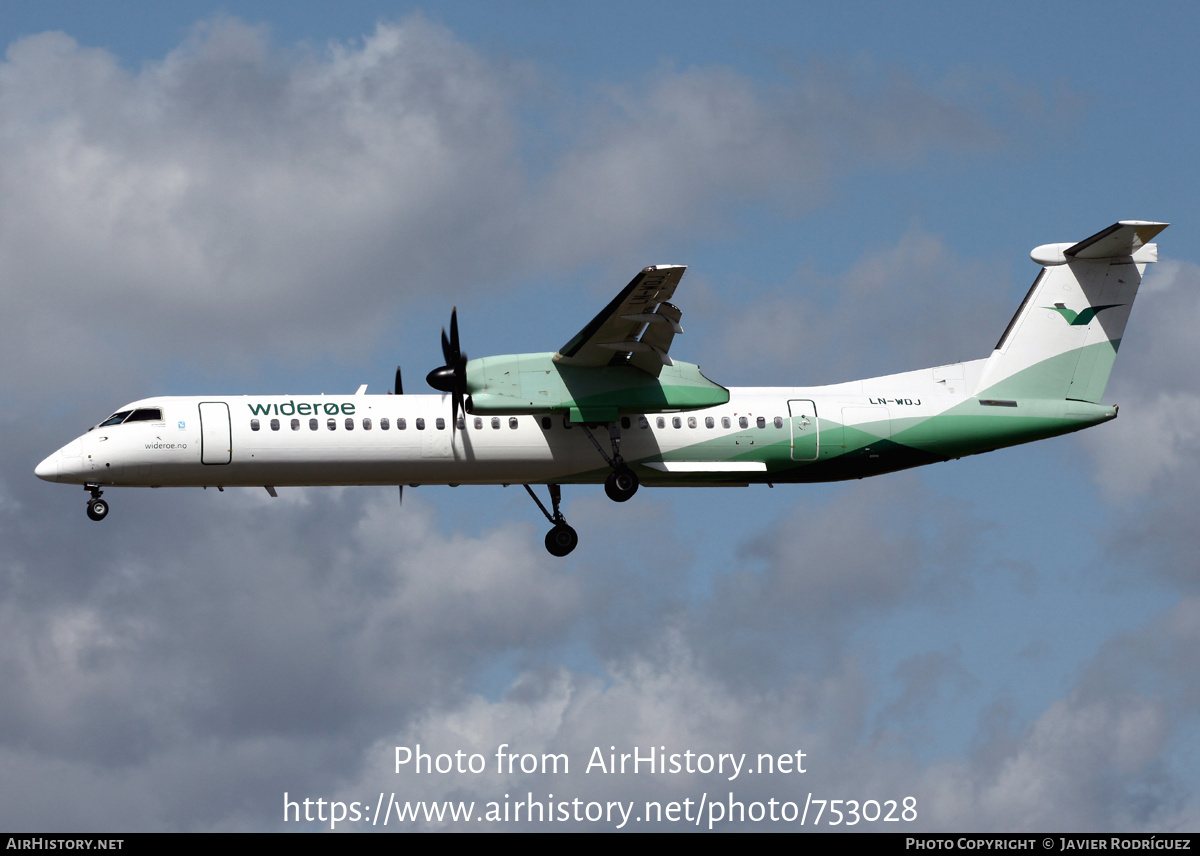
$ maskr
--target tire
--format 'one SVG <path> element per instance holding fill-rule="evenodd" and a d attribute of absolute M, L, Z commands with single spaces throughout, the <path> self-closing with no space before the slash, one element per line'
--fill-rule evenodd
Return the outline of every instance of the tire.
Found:
<path fill-rule="evenodd" d="M 87 503 L 87 516 L 94 521 L 101 521 L 107 516 L 109 509 L 108 503 L 101 499 L 93 499 Z"/>
<path fill-rule="evenodd" d="M 627 467 L 622 466 L 609 474 L 605 481 L 605 492 L 610 499 L 616 502 L 624 502 L 630 499 L 637 491 L 639 487 L 639 481 L 635 473 Z"/>
<path fill-rule="evenodd" d="M 560 523 L 550 530 L 545 537 L 545 545 L 548 552 L 552 555 L 558 557 L 564 557 L 573 551 L 578 543 L 578 536 L 575 530 L 565 523 Z"/>

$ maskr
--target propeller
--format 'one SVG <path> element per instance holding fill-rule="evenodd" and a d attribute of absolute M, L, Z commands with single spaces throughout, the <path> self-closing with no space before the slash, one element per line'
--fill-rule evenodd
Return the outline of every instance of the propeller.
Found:
<path fill-rule="evenodd" d="M 427 376 L 427 383 L 436 390 L 452 394 L 452 426 L 456 427 L 460 410 L 464 412 L 464 398 L 466 391 L 466 375 L 467 357 L 460 347 L 456 311 L 456 307 L 452 310 L 449 339 L 443 327 L 441 341 L 445 365 L 430 372 Z"/>

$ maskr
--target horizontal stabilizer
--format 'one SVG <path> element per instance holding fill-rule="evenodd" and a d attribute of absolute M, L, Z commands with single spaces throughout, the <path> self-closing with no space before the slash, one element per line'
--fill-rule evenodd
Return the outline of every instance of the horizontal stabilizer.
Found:
<path fill-rule="evenodd" d="M 1118 222 L 1094 235 L 1074 244 L 1060 243 L 1041 245 L 1031 252 L 1032 260 L 1044 266 L 1062 265 L 1070 261 L 1087 260 L 1131 259 L 1137 264 L 1157 262 L 1157 246 L 1150 241 L 1170 224 L 1158 222 L 1127 220 Z"/>
<path fill-rule="evenodd" d="M 1106 259 L 1130 256 L 1149 242 L 1170 224 L 1166 223 L 1128 220 L 1121 221 L 1065 250 L 1064 255 L 1071 258 L 1082 259 Z"/>

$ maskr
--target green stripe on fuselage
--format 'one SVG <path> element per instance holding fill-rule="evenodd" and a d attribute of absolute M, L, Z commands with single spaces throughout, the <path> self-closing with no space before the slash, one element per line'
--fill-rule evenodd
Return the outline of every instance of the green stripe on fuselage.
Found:
<path fill-rule="evenodd" d="M 972 397 L 943 412 L 929 417 L 901 417 L 879 422 L 845 425 L 829 419 L 820 419 L 820 455 L 814 462 L 791 461 L 791 437 L 787 429 L 750 429 L 740 435 L 728 435 L 687 446 L 648 460 L 683 461 L 757 461 L 767 464 L 766 473 L 710 474 L 670 474 L 671 482 L 821 482 L 855 479 L 989 451 L 1077 431 L 1115 418 L 1115 408 L 1080 401 L 1032 399 L 1016 400 L 1016 406 L 989 406 Z M 661 473 L 647 472 L 647 482 L 666 480 Z M 734 443 L 737 437 L 745 438 L 741 444 Z"/>
<path fill-rule="evenodd" d="M 1056 355 L 1006 377 L 978 394 L 981 399 L 1014 399 L 1033 398 L 1054 400 L 1071 398 L 1098 403 L 1107 384 L 1121 340 L 1115 339 L 1091 344 Z"/>

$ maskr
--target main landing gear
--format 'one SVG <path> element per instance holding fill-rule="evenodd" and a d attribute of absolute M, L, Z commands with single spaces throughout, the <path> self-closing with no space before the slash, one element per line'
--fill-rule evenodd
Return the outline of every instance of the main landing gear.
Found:
<path fill-rule="evenodd" d="M 606 478 L 605 485 L 606 495 L 615 502 L 625 502 L 635 494 L 639 486 L 639 481 L 635 473 L 622 463 L 615 468 Z"/>
<path fill-rule="evenodd" d="M 586 436 L 590 439 L 612 470 L 605 480 L 605 492 L 610 499 L 617 502 L 626 502 L 637 492 L 640 483 L 637 476 L 624 461 L 620 453 L 620 423 L 611 421 L 608 425 L 612 451 L 612 455 L 607 454 L 585 424 L 581 426 Z"/>
<path fill-rule="evenodd" d="M 620 423 L 615 421 L 608 424 L 612 452 L 611 457 L 595 438 L 586 424 L 580 425 L 585 434 L 612 469 L 605 481 L 605 492 L 610 499 L 617 502 L 624 502 L 632 498 L 639 488 L 639 478 L 624 461 L 620 453 Z M 578 534 L 566 521 L 560 509 L 562 487 L 558 484 L 548 484 L 553 512 L 548 511 L 538 498 L 529 484 L 524 484 L 525 489 L 553 527 L 545 536 L 545 547 L 555 557 L 564 557 L 573 551 L 578 543 Z"/>
<path fill-rule="evenodd" d="M 91 495 L 91 499 L 87 502 L 87 516 L 92 520 L 97 522 L 102 520 L 107 516 L 109 509 L 109 504 L 101 498 L 103 492 L 98 484 L 86 484 L 84 489 L 89 491 Z"/>
<path fill-rule="evenodd" d="M 578 543 L 578 536 L 576 532 L 566 521 L 560 509 L 561 497 L 561 488 L 559 484 L 550 484 L 549 489 L 553 509 L 553 513 L 549 512 L 538 498 L 529 485 L 524 484 L 526 490 L 542 512 L 551 523 L 553 527 L 545 536 L 545 545 L 548 552 L 552 555 L 558 557 L 564 557 L 574 550 Z"/>

